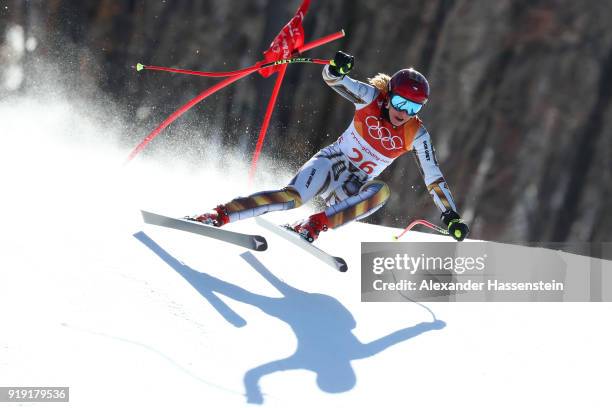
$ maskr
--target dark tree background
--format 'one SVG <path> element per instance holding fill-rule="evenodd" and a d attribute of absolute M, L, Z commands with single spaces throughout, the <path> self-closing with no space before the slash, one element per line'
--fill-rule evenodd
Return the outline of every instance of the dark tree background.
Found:
<path fill-rule="evenodd" d="M 603 242 L 611 239 L 612 158 L 612 2 L 589 0 L 440 0 L 330 1 L 314 0 L 304 22 L 308 41 L 344 28 L 348 36 L 306 54 L 314 57 L 329 58 L 340 48 L 356 56 L 356 67 L 351 75 L 361 81 L 379 72 L 391 73 L 411 65 L 427 75 L 432 87 L 431 100 L 421 115 L 434 140 L 440 162 L 463 216 L 471 225 L 473 238 L 503 241 Z M 299 6 L 299 0 L 177 0 L 157 1 L 131 0 L 7 0 L 0 2 L 0 34 L 20 26 L 26 38 L 35 38 L 38 44 L 19 58 L 0 52 L 0 73 L 11 64 L 23 64 L 26 74 L 18 89 L 0 88 L 0 97 L 27 90 L 35 79 L 31 62 L 43 59 L 61 64 L 63 76 L 76 91 L 94 86 L 113 98 L 135 130 L 126 134 L 124 142 L 130 148 L 176 108 L 216 80 L 149 72 L 137 75 L 132 67 L 137 62 L 199 70 L 227 70 L 252 65 Z M 332 142 L 349 123 L 354 108 L 321 81 L 320 66 L 300 65 L 289 67 L 263 153 L 289 162 L 295 169 L 320 148 Z M 247 151 L 252 150 L 274 80 L 251 76 L 221 91 L 178 121 L 205 129 L 196 137 Z M 369 220 L 387 225 L 402 226 L 412 217 L 438 217 L 410 155 L 398 159 L 383 175 L 394 193 L 387 207 Z M 194 135 L 176 123 L 150 147 L 151 151 L 170 148 L 187 150 L 194 146 Z"/>

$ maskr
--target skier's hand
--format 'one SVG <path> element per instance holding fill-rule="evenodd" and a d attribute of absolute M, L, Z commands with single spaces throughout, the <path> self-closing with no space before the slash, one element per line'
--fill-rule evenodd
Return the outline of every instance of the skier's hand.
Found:
<path fill-rule="evenodd" d="M 348 54 L 338 50 L 333 60 L 330 61 L 330 65 L 329 70 L 331 74 L 339 77 L 348 74 L 354 65 L 354 57 Z"/>
<path fill-rule="evenodd" d="M 447 225 L 449 234 L 453 238 L 458 241 L 462 241 L 466 238 L 469 233 L 469 228 L 455 211 L 451 210 L 446 210 L 441 216 L 443 222 Z"/>

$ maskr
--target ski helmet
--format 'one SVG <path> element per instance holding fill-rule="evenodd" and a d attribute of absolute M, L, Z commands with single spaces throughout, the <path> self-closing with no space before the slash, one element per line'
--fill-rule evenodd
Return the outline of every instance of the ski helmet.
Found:
<path fill-rule="evenodd" d="M 412 68 L 403 69 L 395 73 L 391 78 L 389 82 L 389 93 L 395 95 L 401 96 L 409 100 L 420 104 L 424 104 L 427 102 L 429 95 L 429 85 L 427 80 L 424 75 Z"/>

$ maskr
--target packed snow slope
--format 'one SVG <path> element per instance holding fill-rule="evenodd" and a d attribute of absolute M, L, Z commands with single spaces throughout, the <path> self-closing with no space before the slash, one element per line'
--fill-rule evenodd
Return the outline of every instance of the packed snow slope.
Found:
<path fill-rule="evenodd" d="M 358 223 L 322 235 L 319 245 L 348 260 L 349 272 L 340 274 L 277 237 L 267 234 L 251 221 L 227 226 L 231 229 L 267 235 L 270 249 L 260 254 L 190 234 L 142 224 L 139 208 L 180 216 L 204 210 L 220 202 L 256 189 L 276 187 L 290 179 L 291 172 L 280 170 L 260 178 L 257 186 L 247 187 L 245 164 L 227 154 L 225 166 L 214 160 L 203 160 L 201 167 L 190 166 L 177 157 L 147 156 L 122 167 L 128 151 L 112 145 L 124 129 L 84 110 L 82 100 L 44 97 L 0 101 L 2 198 L 0 205 L 0 386 L 70 386 L 70 407 L 142 406 L 241 407 L 251 403 L 274 407 L 424 406 L 514 407 L 518 406 L 603 407 L 609 403 L 610 340 L 611 304 L 397 303 L 360 303 L 359 249 L 361 241 L 389 241 L 395 230 Z M 280 222 L 294 221 L 308 213 L 308 207 L 273 216 Z M 413 232 L 407 240 L 446 239 Z M 261 170 L 279 167 L 270 162 L 263 162 Z"/>

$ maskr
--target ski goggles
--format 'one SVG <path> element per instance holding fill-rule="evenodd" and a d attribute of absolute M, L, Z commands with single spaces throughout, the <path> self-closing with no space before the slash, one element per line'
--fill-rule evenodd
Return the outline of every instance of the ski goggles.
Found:
<path fill-rule="evenodd" d="M 406 112 L 410 116 L 414 116 L 419 112 L 423 105 L 409 100 L 405 98 L 398 95 L 391 95 L 390 101 L 391 105 L 394 109 L 398 111 L 402 111 Z"/>

